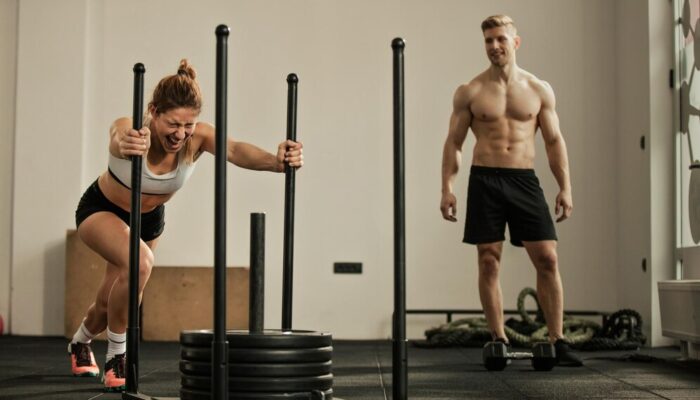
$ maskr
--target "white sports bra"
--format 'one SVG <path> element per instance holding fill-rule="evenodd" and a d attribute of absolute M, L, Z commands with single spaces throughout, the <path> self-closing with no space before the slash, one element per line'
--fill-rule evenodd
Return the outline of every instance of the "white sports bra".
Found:
<path fill-rule="evenodd" d="M 155 174 L 147 167 L 146 157 L 142 157 L 142 167 L 141 188 L 142 194 L 170 194 L 180 189 L 191 175 L 194 169 L 195 164 L 188 165 L 182 158 L 179 158 L 177 168 L 167 173 L 160 175 Z M 119 159 L 111 154 L 109 156 L 108 170 L 110 174 L 117 182 L 130 189 L 131 189 L 131 159 Z"/>
<path fill-rule="evenodd" d="M 195 167 L 195 163 L 188 165 L 183 159 L 182 154 L 178 153 L 178 164 L 176 169 L 167 173 L 160 175 L 155 174 L 148 169 L 146 157 L 142 157 L 142 163 L 141 190 L 142 194 L 168 194 L 173 193 L 180 189 L 191 175 Z M 123 159 L 113 156 L 110 152 L 108 164 L 108 171 L 113 178 L 119 183 L 129 189 L 131 189 L 131 159 Z M 143 126 L 149 126 L 152 119 L 150 113 L 146 111 L 143 118 Z"/>

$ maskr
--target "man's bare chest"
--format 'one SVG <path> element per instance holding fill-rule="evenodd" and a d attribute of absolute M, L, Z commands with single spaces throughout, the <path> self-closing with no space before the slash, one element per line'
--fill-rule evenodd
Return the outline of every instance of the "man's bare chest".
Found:
<path fill-rule="evenodd" d="M 478 93 L 472 101 L 470 110 L 474 118 L 487 122 L 490 121 L 496 121 L 504 119 L 522 121 L 528 121 L 537 117 L 541 108 L 541 101 L 535 92 L 531 90 L 519 89 L 500 90 L 486 88 Z"/>

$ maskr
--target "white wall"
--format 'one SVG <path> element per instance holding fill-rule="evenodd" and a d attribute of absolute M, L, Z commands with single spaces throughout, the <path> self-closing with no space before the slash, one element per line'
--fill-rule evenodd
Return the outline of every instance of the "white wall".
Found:
<path fill-rule="evenodd" d="M 229 135 L 272 150 L 285 134 L 286 73 L 299 74 L 299 139 L 305 143 L 307 165 L 297 176 L 295 327 L 332 331 L 339 338 L 388 338 L 392 305 L 391 38 L 402 35 L 406 42 L 408 308 L 479 308 L 474 248 L 461 244 L 467 173 L 473 139 L 468 138 L 458 192 L 460 223 L 443 222 L 439 214 L 441 148 L 445 138 L 454 88 L 487 67 L 479 25 L 484 16 L 501 12 L 514 16 L 524 43 L 518 55 L 519 65 L 551 83 L 557 94 L 562 129 L 569 148 L 575 209 L 573 218 L 558 227 L 560 256 L 567 309 L 617 310 L 621 305 L 637 308 L 650 304 L 649 296 L 634 298 L 634 290 L 619 290 L 628 277 L 619 267 L 636 273 L 649 243 L 642 234 L 635 240 L 635 230 L 651 229 L 637 210 L 649 210 L 649 188 L 636 177 L 645 153 L 621 151 L 637 145 L 640 133 L 649 127 L 626 126 L 642 119 L 626 99 L 650 99 L 622 70 L 624 62 L 644 61 L 642 45 L 631 47 L 619 36 L 636 39 L 633 26 L 617 16 L 639 12 L 638 2 L 591 0 L 511 2 L 412 1 L 208 1 L 195 7 L 183 1 L 68 1 L 58 4 L 28 0 L 20 2 L 13 250 L 14 257 L 13 332 L 19 334 L 59 334 L 62 330 L 64 231 L 73 227 L 73 210 L 82 191 L 106 166 L 108 125 L 115 117 L 131 114 L 131 68 L 136 61 L 145 63 L 148 95 L 160 77 L 174 72 L 180 57 L 188 57 L 198 69 L 205 100 L 202 120 L 214 121 L 214 27 L 221 22 L 230 25 Z M 229 265 L 248 265 L 248 213 L 267 211 L 267 327 L 280 326 L 283 175 L 245 171 L 231 167 L 229 171 Z M 204 156 L 187 186 L 167 205 L 167 230 L 156 253 L 157 265 L 211 265 L 213 255 L 213 157 Z M 506 245 L 503 260 L 504 304 L 511 309 L 521 288 L 535 284 L 534 272 L 523 251 Z M 557 190 L 539 137 L 537 169 L 548 200 L 553 201 Z M 333 261 L 363 261 L 364 273 L 358 276 L 332 275 Z M 409 317 L 409 337 L 420 337 L 426 327 L 442 322 L 442 317 Z M 642 279 L 631 286 L 649 288 L 649 281 Z M 634 228 L 627 232 L 617 229 L 625 223 Z"/>
<path fill-rule="evenodd" d="M 633 0 L 617 1 L 618 24 L 616 37 L 619 54 L 615 71 L 617 86 L 618 131 L 617 135 L 619 180 L 618 185 L 618 278 L 619 308 L 632 308 L 640 312 L 649 344 L 656 346 L 671 343 L 668 339 L 662 337 L 658 301 L 657 281 L 674 278 L 675 229 L 674 186 L 673 91 L 668 85 L 668 72 L 673 67 L 672 2 L 649 1 L 644 4 Z M 646 142 L 645 150 L 640 147 L 640 140 L 643 135 Z"/>
<path fill-rule="evenodd" d="M 658 297 L 657 282 L 675 278 L 676 263 L 675 258 L 675 181 L 669 178 L 675 175 L 675 153 L 673 109 L 673 97 L 676 92 L 670 87 L 667 79 L 669 71 L 674 68 L 673 39 L 673 2 L 648 1 L 649 15 L 648 25 L 650 54 L 649 59 L 649 90 L 653 95 L 649 97 L 650 121 L 649 136 L 650 162 L 651 230 L 650 278 L 649 291 L 651 295 L 651 310 L 650 337 L 652 346 L 668 345 L 672 342 L 669 338 L 662 338 L 660 309 Z"/>
<path fill-rule="evenodd" d="M 650 321 L 651 294 L 649 289 L 650 239 L 650 221 L 649 136 L 649 61 L 648 7 L 635 0 L 621 0 L 616 3 L 617 11 L 617 26 L 615 38 L 619 55 L 616 66 L 616 106 L 618 114 L 616 139 L 618 148 L 617 168 L 618 172 L 617 193 L 618 214 L 617 241 L 619 247 L 617 271 L 619 304 L 621 308 L 633 308 L 639 311 L 645 322 Z M 647 150 L 642 150 L 640 146 L 640 138 L 646 136 Z M 647 272 L 642 270 L 642 259 L 647 259 Z M 627 45 L 635 42 L 634 46 Z"/>
<path fill-rule="evenodd" d="M 0 121 L 3 121 L 3 127 L 0 131 L 0 140 L 3 144 L 0 148 L 0 187 L 7 188 L 12 188 L 13 151 L 14 145 L 15 95 L 17 28 L 17 0 L 0 0 L 0 59 L 6 60 L 0 64 Z M 12 190 L 3 190 L 0 199 L 0 249 L 0 316 L 5 324 L 4 331 L 8 332 L 10 304 L 11 272 L 10 274 L 11 254 Z"/>
<path fill-rule="evenodd" d="M 74 209 L 80 194 L 81 160 L 83 156 L 81 137 L 84 127 L 85 84 L 86 0 L 68 0 L 54 5 L 38 0 L 27 0 L 19 3 L 19 13 L 14 181 L 13 204 L 12 322 L 13 334 L 57 334 L 62 332 L 63 316 L 65 245 L 65 230 L 74 225 Z"/>

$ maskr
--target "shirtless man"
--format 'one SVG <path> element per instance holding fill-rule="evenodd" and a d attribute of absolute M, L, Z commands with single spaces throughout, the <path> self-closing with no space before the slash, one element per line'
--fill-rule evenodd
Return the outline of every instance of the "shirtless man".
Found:
<path fill-rule="evenodd" d="M 509 343 L 505 333 L 501 290 L 498 278 L 506 223 L 509 228 L 511 243 L 516 246 L 524 246 L 536 269 L 538 299 L 546 319 L 550 341 L 555 344 L 559 365 L 582 366 L 581 361 L 571 352 L 563 338 L 563 291 L 558 268 L 556 233 L 544 195 L 534 171 L 535 146 L 534 139 L 538 127 L 542 133 L 550 167 L 560 189 L 555 202 L 557 222 L 567 219 L 571 214 L 573 207 L 566 146 L 560 130 L 553 91 L 549 84 L 517 66 L 516 51 L 522 43 L 511 18 L 502 14 L 487 18 L 482 23 L 486 54 L 492 65 L 471 81 L 458 87 L 454 96 L 448 136 L 444 146 L 442 166 L 442 196 L 440 208 L 444 219 L 456 222 L 456 199 L 453 188 L 461 160 L 461 149 L 470 127 L 476 138 L 469 181 L 464 242 L 477 245 L 479 273 L 478 281 L 481 303 L 494 340 Z"/>

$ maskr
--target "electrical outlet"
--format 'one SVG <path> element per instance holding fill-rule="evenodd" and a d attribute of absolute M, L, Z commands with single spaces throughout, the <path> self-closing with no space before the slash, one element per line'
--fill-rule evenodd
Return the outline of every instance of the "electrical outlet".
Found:
<path fill-rule="evenodd" d="M 334 273 L 358 274 L 362 274 L 362 263 L 358 262 L 334 262 Z"/>

